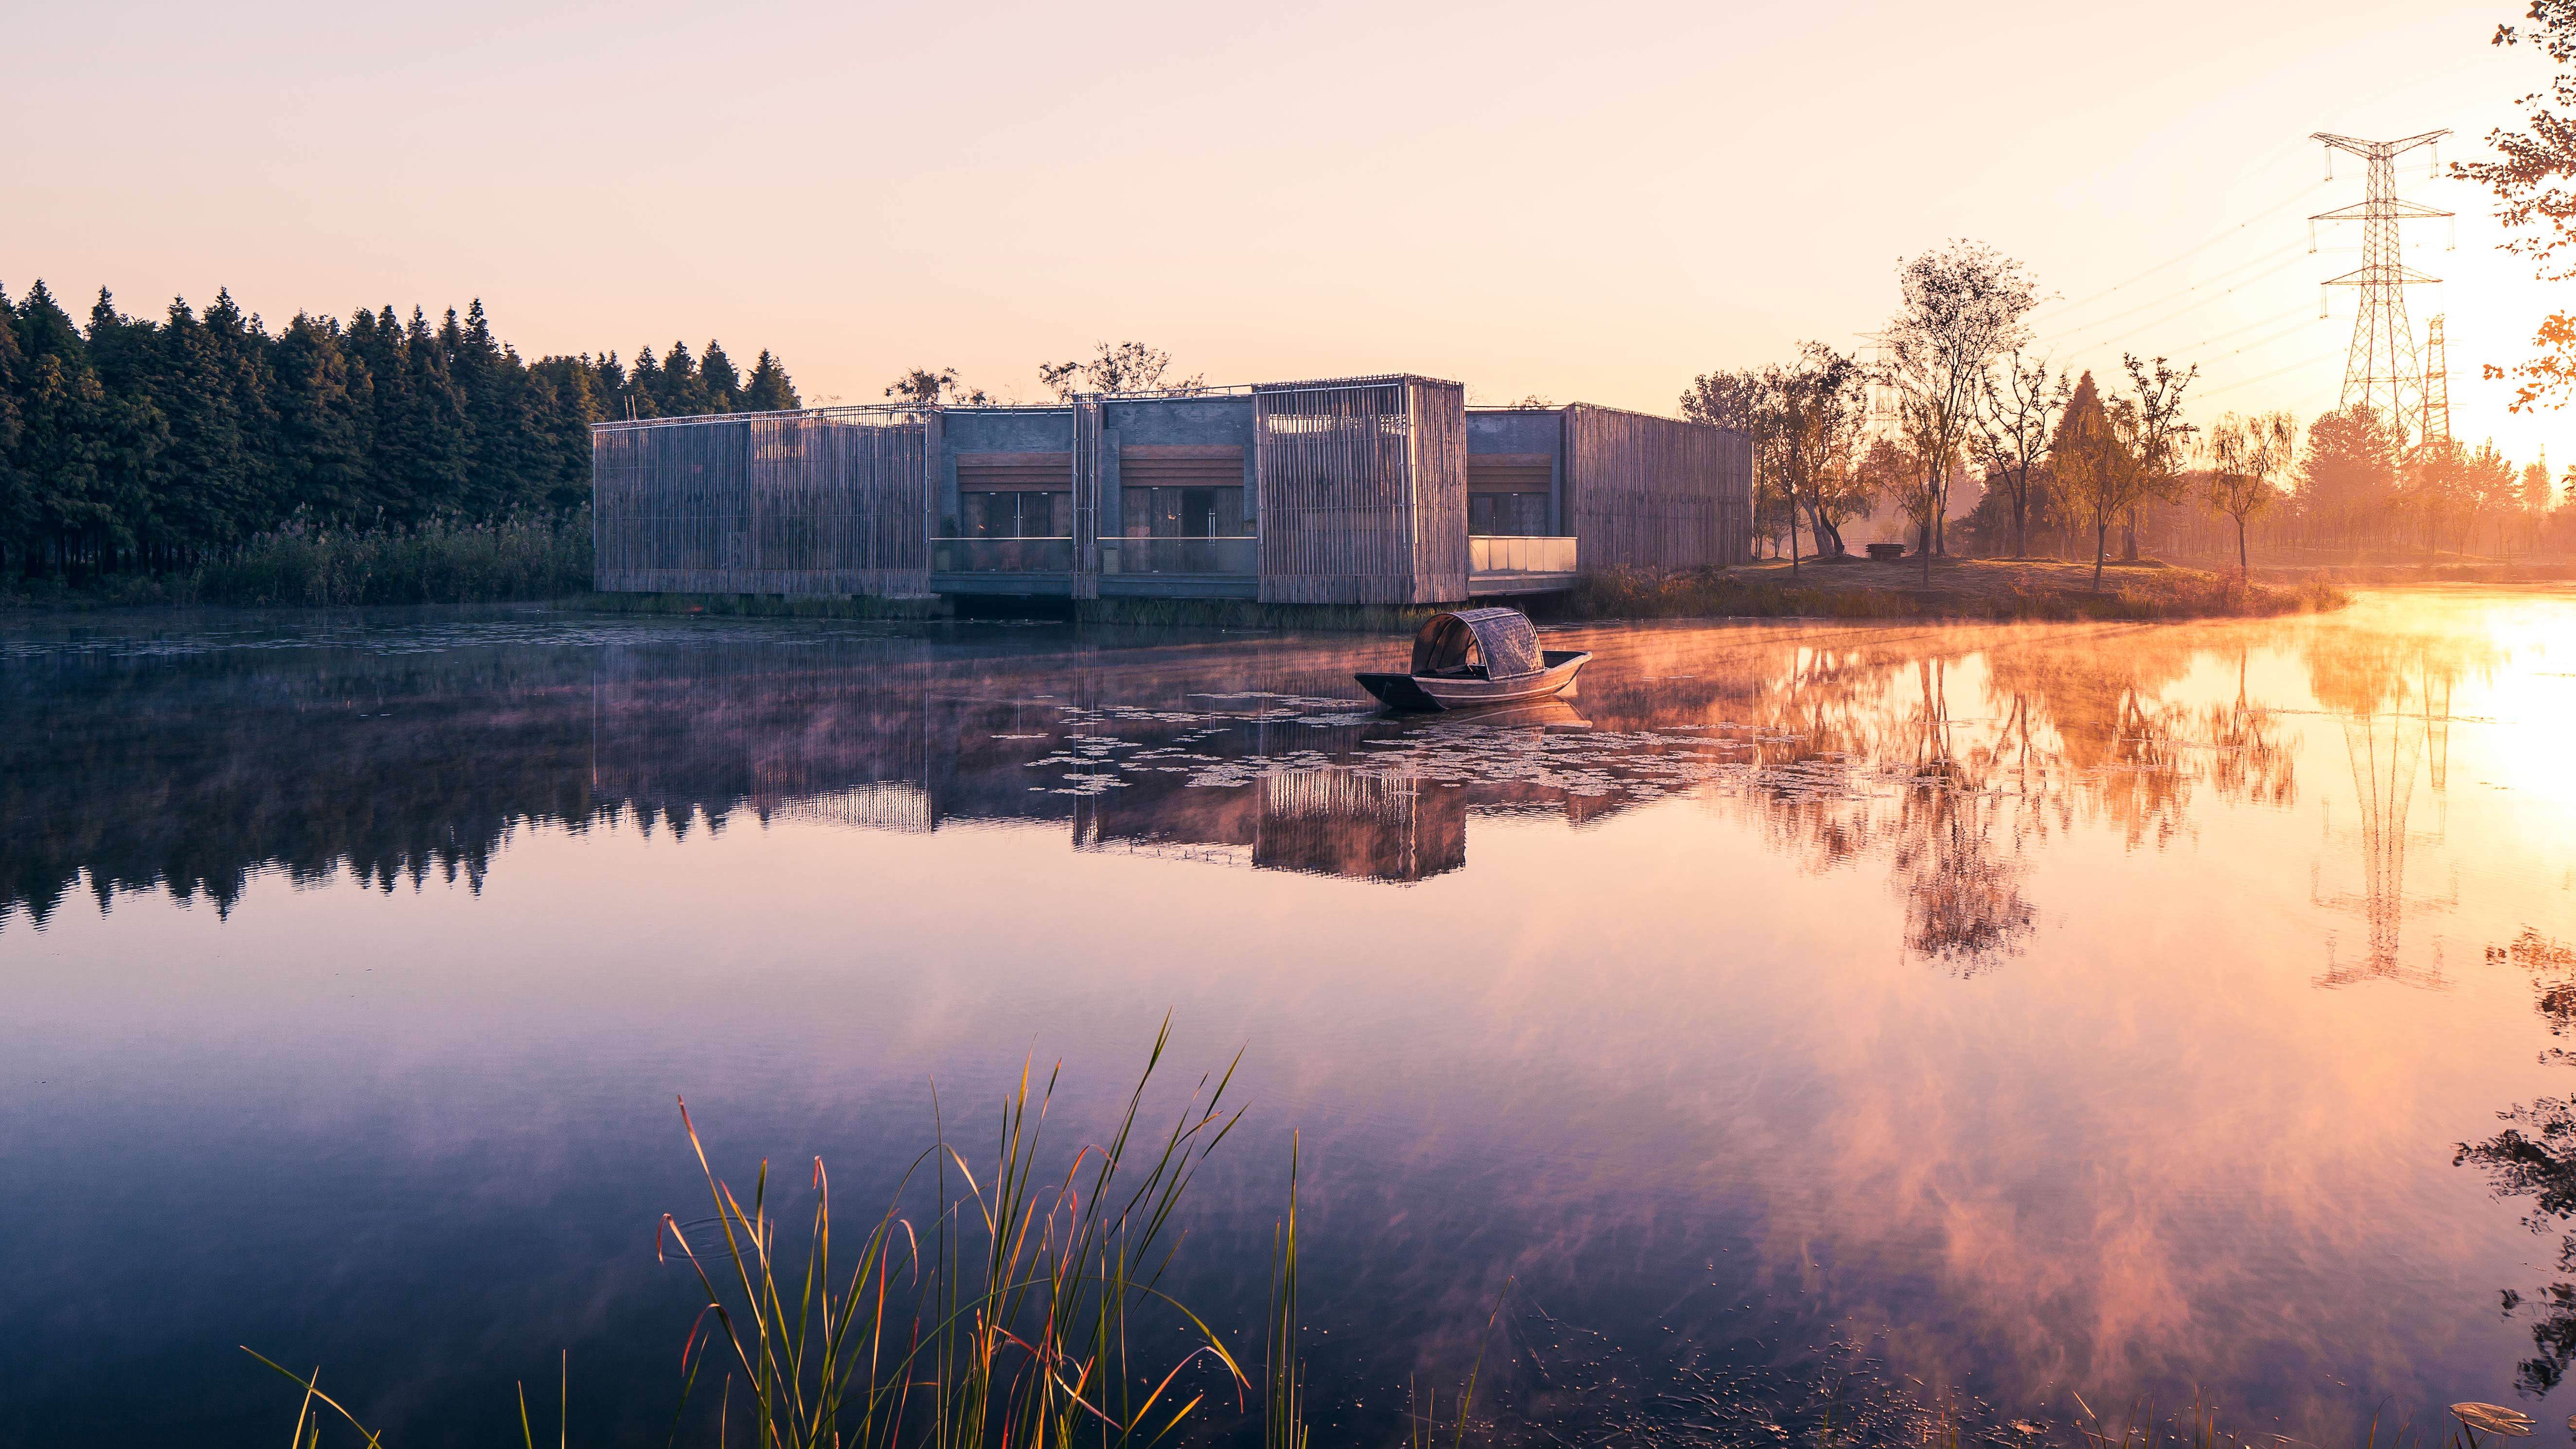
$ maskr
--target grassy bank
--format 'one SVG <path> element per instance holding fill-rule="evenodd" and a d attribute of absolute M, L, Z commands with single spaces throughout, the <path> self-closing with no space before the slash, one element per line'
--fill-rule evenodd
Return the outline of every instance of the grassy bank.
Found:
<path fill-rule="evenodd" d="M 52 580 L 0 581 L 0 604 L 28 607 L 79 607 L 163 604 L 262 607 L 491 603 L 543 600 L 588 592 L 594 570 L 590 520 L 586 509 L 562 520 L 544 518 L 473 524 L 436 520 L 414 527 L 343 528 L 299 525 L 255 537 L 184 572 L 113 574 L 71 583 Z"/>
<path fill-rule="evenodd" d="M 1750 616 L 2007 620 L 2162 619 L 2279 615 L 2339 608 L 2348 600 L 2331 580 L 2247 585 L 2227 576 L 2152 562 L 2105 566 L 2100 591 L 2094 590 L 2092 565 L 2055 561 L 1935 560 L 1927 574 L 1920 561 L 1809 561 L 1795 568 L 1780 560 L 1722 569 L 1674 570 L 1614 569 L 1586 576 L 1572 593 L 1537 609 L 1543 617 L 1567 621 L 1643 618 Z"/>

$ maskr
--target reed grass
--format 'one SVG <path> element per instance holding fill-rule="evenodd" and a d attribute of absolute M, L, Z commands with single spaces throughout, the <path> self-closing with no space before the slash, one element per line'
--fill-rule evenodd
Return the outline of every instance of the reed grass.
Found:
<path fill-rule="evenodd" d="M 657 1226 L 657 1253 L 692 1270 L 705 1298 L 683 1341 L 674 1440 L 705 1374 L 723 1374 L 719 1440 L 729 1445 L 732 1394 L 743 1391 L 752 1449 L 1150 1449 L 1183 1428 L 1216 1394 L 1261 1395 L 1264 1449 L 1306 1449 L 1297 1323 L 1297 1150 L 1292 1137 L 1288 1214 L 1276 1230 L 1263 1382 L 1257 1387 L 1220 1334 L 1162 1286 L 1180 1244 L 1175 1218 L 1199 1170 L 1243 1118 L 1227 1101 L 1241 1053 L 1221 1071 L 1202 1074 L 1168 1127 L 1148 1134 L 1141 1114 L 1171 1044 L 1165 1020 L 1113 1132 L 1050 1171 L 1048 1124 L 1060 1067 L 1039 1079 L 1032 1059 L 999 1105 L 988 1154 L 979 1165 L 951 1143 L 933 1093 L 934 1141 L 906 1164 L 887 1202 L 852 1224 L 835 1203 L 825 1162 L 812 1159 L 808 1203 L 792 1211 L 774 1203 L 770 1165 L 764 1158 L 745 1194 L 716 1171 L 684 1100 L 678 1109 L 713 1212 L 692 1222 L 666 1213 Z M 337 1416 L 374 1447 L 380 1438 L 307 1376 L 244 1348 L 303 1389 L 293 1445 L 312 1449 L 324 1420 Z M 1194 1387 L 1184 1376 L 1194 1366 L 1214 1372 L 1215 1387 Z M 534 1449 L 523 1390 L 519 1409 L 527 1449 Z"/>
<path fill-rule="evenodd" d="M 298 523 L 251 540 L 209 561 L 172 586 L 179 602 L 250 606 L 325 606 L 528 601 L 589 593 L 594 552 L 587 509 L 566 518 L 538 517 L 477 524 L 436 518 L 416 526 L 335 527 Z"/>

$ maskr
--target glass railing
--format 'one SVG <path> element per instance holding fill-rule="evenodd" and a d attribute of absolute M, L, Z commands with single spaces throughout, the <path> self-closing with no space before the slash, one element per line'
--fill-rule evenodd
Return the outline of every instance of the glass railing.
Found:
<path fill-rule="evenodd" d="M 1100 571 L 1103 576 L 1126 574 L 1193 574 L 1254 576 L 1259 571 L 1257 537 L 1129 537 L 1102 540 L 1099 545 Z"/>
<path fill-rule="evenodd" d="M 1470 537 L 1470 573 L 1574 573 L 1577 568 L 1577 538 L 1568 536 L 1515 536 L 1483 535 Z"/>
<path fill-rule="evenodd" d="M 1074 541 L 1069 538 L 937 538 L 932 540 L 932 573 L 1070 573 L 1073 567 Z"/>

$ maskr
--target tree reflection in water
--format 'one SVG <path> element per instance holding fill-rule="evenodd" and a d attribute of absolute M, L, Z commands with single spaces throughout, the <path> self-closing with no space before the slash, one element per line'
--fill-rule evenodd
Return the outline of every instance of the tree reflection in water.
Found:
<path fill-rule="evenodd" d="M 2193 711 L 2165 697 L 2210 640 L 2167 629 L 1699 627 L 1597 630 L 1578 641 L 1602 652 L 1576 711 L 1407 723 L 1369 716 L 1346 697 L 1349 671 L 1381 651 L 1364 640 L 1287 640 L 1106 649 L 1029 634 L 999 646 L 895 635 L 714 631 L 592 644 L 389 652 L 314 647 L 284 670 L 275 651 L 211 648 L 173 659 L 53 661 L 46 684 L 0 696 L 0 758 L 13 812 L 44 827 L 0 842 L 0 922 L 20 911 L 39 923 L 82 882 L 106 908 L 118 893 L 159 889 L 228 907 L 262 869 L 316 883 L 344 870 L 381 889 L 438 876 L 478 887 L 503 841 L 529 826 L 630 828 L 684 839 L 739 815 L 908 832 L 984 820 L 1064 826 L 1074 847 L 1406 883 L 1466 867 L 1472 816 L 1546 811 L 1578 827 L 1685 794 L 1743 813 L 1773 847 L 1816 874 L 1880 860 L 1903 907 L 1903 949 L 1965 975 L 2019 953 L 2036 930 L 2028 852 L 2083 819 L 2112 826 L 2129 849 L 2160 847 L 2188 829 L 2193 783 L 2208 778 L 2224 799 L 2285 806 L 2294 797 L 2291 756 L 2240 686 L 2234 705 Z M 1983 714 L 1953 716 L 1963 680 Z"/>
<path fill-rule="evenodd" d="M 1924 660 L 1916 664 L 1921 700 L 1916 716 L 1915 763 L 1901 800 L 1892 855 L 1906 898 L 1906 946 L 1917 955 L 1969 975 L 2017 951 L 2033 930 L 2035 911 L 2021 888 L 2028 869 L 2018 829 L 2021 796 L 1993 787 L 1986 778 L 1990 760 L 1962 760 L 1953 750 L 1947 691 L 1948 660 Z"/>
<path fill-rule="evenodd" d="M 2518 1391 L 2535 1397 L 2558 1385 L 2576 1362 L 2576 1280 L 2576 1210 L 2576 1098 L 2543 1098 L 2497 1114 L 2506 1125 L 2490 1139 L 2459 1145 L 2454 1165 L 2473 1165 L 2487 1172 L 2491 1190 L 2499 1199 L 2528 1198 L 2531 1207 L 2522 1220 L 2535 1234 L 2561 1234 L 2555 1270 L 2561 1278 L 2526 1295 L 2512 1288 L 2501 1291 L 2502 1307 L 2508 1315 L 2529 1311 L 2535 1355 L 2519 1364 L 2515 1378 Z M 2576 1023 L 2576 950 L 2527 928 L 2507 946 L 2488 948 L 2488 960 L 2517 966 L 2531 976 L 2536 1008 L 2555 1037 L 2564 1037 Z M 2569 1061 L 2565 1048 L 2552 1048 L 2544 1060 Z"/>

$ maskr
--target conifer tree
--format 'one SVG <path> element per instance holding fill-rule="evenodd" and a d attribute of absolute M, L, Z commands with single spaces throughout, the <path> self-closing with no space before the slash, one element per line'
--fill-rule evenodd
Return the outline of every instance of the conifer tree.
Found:
<path fill-rule="evenodd" d="M 20 466 L 24 427 L 24 394 L 29 382 L 28 369 L 17 345 L 16 310 L 9 302 L 5 289 L 0 287 L 0 576 L 13 567 L 23 574 L 29 565 L 24 553 L 25 541 L 34 529 L 33 499 Z"/>
<path fill-rule="evenodd" d="M 339 519 L 358 514 L 368 479 L 365 391 L 362 372 L 353 388 L 353 365 L 335 329 L 299 312 L 277 341 L 275 372 L 278 452 L 282 468 L 282 512 L 302 511 L 319 518 Z"/>
<path fill-rule="evenodd" d="M 219 342 L 183 299 L 174 299 L 159 333 L 151 389 L 167 421 L 171 441 L 151 479 L 160 505 L 142 531 L 151 543 L 177 547 L 232 542 L 251 489 L 237 400 Z"/>
<path fill-rule="evenodd" d="M 743 387 L 740 375 L 718 341 L 711 339 L 706 346 L 699 365 L 699 379 L 708 403 L 708 410 L 716 412 L 732 412 L 742 410 Z"/>
<path fill-rule="evenodd" d="M 714 410 L 702 378 L 698 374 L 695 362 L 684 342 L 675 341 L 662 361 L 659 378 L 659 404 L 664 415 L 683 416 L 704 414 Z"/>
<path fill-rule="evenodd" d="M 663 392 L 662 367 L 653 349 L 648 346 L 640 349 L 622 392 L 628 406 L 628 415 L 638 419 L 665 415 L 660 403 Z"/>
<path fill-rule="evenodd" d="M 759 355 L 745 391 L 744 408 L 753 411 L 786 411 L 801 408 L 802 404 L 784 368 L 765 348 Z"/>

